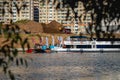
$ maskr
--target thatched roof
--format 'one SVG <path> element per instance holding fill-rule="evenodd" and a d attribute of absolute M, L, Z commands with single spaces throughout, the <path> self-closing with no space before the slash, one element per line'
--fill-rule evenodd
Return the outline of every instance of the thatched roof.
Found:
<path fill-rule="evenodd" d="M 63 27 L 61 24 L 56 21 L 55 20 L 49 23 L 50 24 L 41 23 L 33 21 L 27 20 L 29 21 L 23 21 L 16 23 L 15 23 L 20 29 L 22 31 L 34 33 L 63 33 L 60 31 Z"/>
<path fill-rule="evenodd" d="M 40 23 L 33 21 L 29 21 L 23 24 L 18 24 L 21 30 L 28 31 L 26 32 L 36 33 L 43 32 L 43 27 Z"/>
<path fill-rule="evenodd" d="M 53 21 L 48 24 L 42 24 L 43 26 L 44 32 L 47 33 L 61 33 L 60 28 L 61 30 L 63 26 L 61 24 L 54 20 L 55 21 Z"/>

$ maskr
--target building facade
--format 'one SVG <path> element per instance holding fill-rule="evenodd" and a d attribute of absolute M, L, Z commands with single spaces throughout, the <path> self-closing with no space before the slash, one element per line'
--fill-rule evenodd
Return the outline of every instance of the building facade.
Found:
<path fill-rule="evenodd" d="M 50 0 L 49 4 L 47 1 L 47 0 L 46 1 L 44 4 L 40 3 L 39 7 L 40 11 L 39 14 L 40 14 L 39 18 L 39 22 L 48 23 L 49 23 L 53 20 L 55 20 L 60 23 L 63 24 L 64 27 L 68 29 L 71 29 L 71 32 L 74 33 L 78 34 L 86 32 L 85 31 L 85 27 L 86 27 L 90 26 L 88 24 L 92 22 L 91 17 L 91 16 L 90 12 L 86 13 L 85 14 L 85 10 L 82 2 L 79 1 L 79 2 L 75 4 L 74 12 L 75 11 L 74 13 L 71 8 L 66 5 L 67 6 L 63 7 L 63 2 L 60 1 L 62 0 L 58 0 L 58 2 L 54 3 L 54 6 L 53 3 L 54 0 Z M 59 3 L 61 4 L 59 4 L 60 8 L 61 9 L 56 9 L 56 5 Z M 69 15 L 67 18 L 68 10 L 69 11 Z M 74 14 L 77 13 L 77 15 Z M 77 18 L 74 17 L 77 16 Z"/>
<path fill-rule="evenodd" d="M 24 19 L 33 20 L 33 13 L 32 15 L 33 11 L 32 12 L 33 8 L 33 1 L 31 0 L 0 0 L 0 22 L 2 22 L 9 23 L 12 19 L 13 22 L 17 22 L 16 21 Z M 17 9 L 16 7 L 17 5 Z"/>
<path fill-rule="evenodd" d="M 40 5 L 39 1 L 35 0 L 34 2 L 33 0 L 33 20 L 37 22 L 39 22 L 39 3 Z"/>
<path fill-rule="evenodd" d="M 88 27 L 88 24 L 92 21 L 90 16 L 92 15 L 88 12 L 89 13 L 85 13 L 85 10 L 82 2 L 79 1 L 79 2 L 75 4 L 75 8 L 74 9 L 75 13 L 73 12 L 71 8 L 66 5 L 67 6 L 63 7 L 63 2 L 60 0 L 58 0 L 54 3 L 53 1 L 55 0 L 50 0 L 50 3 L 49 1 L 48 3 L 49 0 L 45 0 L 45 3 L 44 4 L 40 2 L 38 1 L 40 0 L 0 0 L 0 22 L 4 22 L 9 23 L 11 19 L 14 23 L 15 22 L 19 20 L 25 19 L 32 20 L 39 22 L 45 23 L 49 23 L 53 20 L 55 20 L 60 23 L 63 24 L 64 27 L 68 29 L 71 29 L 71 32 L 74 33 L 78 34 L 85 32 L 85 27 Z M 60 9 L 56 9 L 57 4 L 59 4 Z M 18 13 L 18 10 L 16 8 L 15 4 L 17 4 L 19 11 Z M 21 7 L 22 5 L 26 5 L 26 7 Z M 68 10 L 69 11 L 69 15 L 67 18 Z M 3 12 L 5 12 L 4 16 L 3 13 Z M 77 15 L 74 14 L 77 13 Z M 4 9 L 5 11 L 2 10 Z M 74 17 L 77 16 L 76 18 Z M 8 3 L 5 3 L 6 2 Z"/>

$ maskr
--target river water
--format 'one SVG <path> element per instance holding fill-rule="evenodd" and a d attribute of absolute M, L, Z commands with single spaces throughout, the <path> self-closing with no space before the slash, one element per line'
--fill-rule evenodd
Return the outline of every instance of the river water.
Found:
<path fill-rule="evenodd" d="M 11 69 L 15 74 L 16 76 L 16 80 L 120 80 L 120 53 L 118 52 L 113 52 L 103 53 L 97 52 L 91 53 L 93 52 L 87 53 L 81 53 L 63 52 L 58 52 L 60 53 L 41 54 L 25 54 L 25 58 L 28 58 L 28 64 L 29 64 L 27 68 L 23 67 L 25 66 L 20 66 L 18 67 L 12 66 Z M 0 80 L 6 80 L 9 78 L 4 77 L 0 77 Z"/>

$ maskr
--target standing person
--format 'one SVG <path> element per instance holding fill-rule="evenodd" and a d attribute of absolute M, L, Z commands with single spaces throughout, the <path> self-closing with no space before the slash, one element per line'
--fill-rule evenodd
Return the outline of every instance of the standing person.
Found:
<path fill-rule="evenodd" d="M 57 46 L 60 47 L 60 36 L 57 36 L 58 42 Z"/>
<path fill-rule="evenodd" d="M 60 36 L 60 47 L 64 46 L 63 45 L 63 38 L 64 37 Z"/>
<path fill-rule="evenodd" d="M 54 41 L 54 36 L 52 36 L 52 43 L 53 47 L 54 45 L 55 41 L 54 43 L 55 39 Z"/>
<path fill-rule="evenodd" d="M 40 43 L 40 47 L 42 44 L 42 40 L 43 42 L 41 35 L 39 38 Z"/>

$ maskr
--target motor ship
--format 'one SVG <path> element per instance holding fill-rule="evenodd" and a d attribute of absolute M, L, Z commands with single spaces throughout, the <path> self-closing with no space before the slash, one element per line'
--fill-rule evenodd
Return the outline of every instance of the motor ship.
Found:
<path fill-rule="evenodd" d="M 86 52 L 84 51 L 89 52 L 100 51 L 101 52 L 108 51 L 109 52 L 114 51 L 112 52 L 116 51 L 120 51 L 120 39 L 118 38 L 91 38 L 84 36 L 71 36 L 64 41 L 62 42 L 61 40 L 61 44 L 59 44 L 63 46 L 57 46 L 52 49 L 53 51 L 64 52 Z"/>

